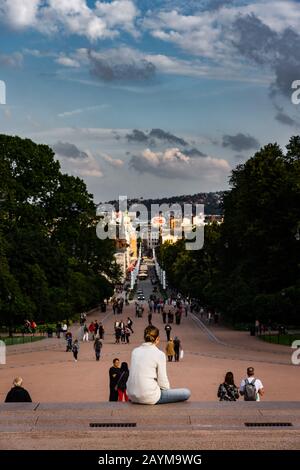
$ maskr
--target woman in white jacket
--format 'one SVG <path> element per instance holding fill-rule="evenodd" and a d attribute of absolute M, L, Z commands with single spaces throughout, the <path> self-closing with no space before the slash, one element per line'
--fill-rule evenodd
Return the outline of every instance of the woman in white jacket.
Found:
<path fill-rule="evenodd" d="M 166 369 L 166 357 L 164 353 L 157 348 L 159 341 L 159 331 L 155 326 L 149 325 L 144 332 L 144 343 L 132 351 L 130 371 L 129 378 L 127 384 L 127 391 L 130 401 L 134 403 L 147 404 L 159 404 L 185 401 L 190 397 L 191 393 L 188 389 L 170 389 L 170 385 L 168 379 Z"/>

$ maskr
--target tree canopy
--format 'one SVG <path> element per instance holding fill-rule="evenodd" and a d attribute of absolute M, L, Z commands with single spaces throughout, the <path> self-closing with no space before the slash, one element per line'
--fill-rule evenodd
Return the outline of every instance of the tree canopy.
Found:
<path fill-rule="evenodd" d="M 300 287 L 300 136 L 291 137 L 286 153 L 276 144 L 269 144 L 262 148 L 250 159 L 232 171 L 230 182 L 231 189 L 226 192 L 223 199 L 224 221 L 222 225 L 212 224 L 205 227 L 205 241 L 203 249 L 196 251 L 186 251 L 181 240 L 175 245 L 164 245 L 160 248 L 159 257 L 165 269 L 170 284 L 179 288 L 184 294 L 200 298 L 205 303 L 220 310 L 229 319 L 235 322 L 252 321 L 257 318 L 264 322 L 273 321 L 299 325 Z"/>
<path fill-rule="evenodd" d="M 59 162 L 55 160 L 53 151 L 47 145 L 38 145 L 30 140 L 0 134 L 0 317 L 1 323 L 14 324 L 33 317 L 36 321 L 52 321 L 70 318 L 73 314 L 90 308 L 98 304 L 112 293 L 112 283 L 118 279 L 119 273 L 114 257 L 114 244 L 109 240 L 99 240 L 96 235 L 96 209 L 92 195 L 88 193 L 85 183 L 80 178 L 61 173 Z"/>

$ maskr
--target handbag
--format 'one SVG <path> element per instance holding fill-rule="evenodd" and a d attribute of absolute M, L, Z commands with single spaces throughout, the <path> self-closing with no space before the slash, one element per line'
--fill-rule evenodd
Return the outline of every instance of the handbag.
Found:
<path fill-rule="evenodd" d="M 183 359 L 184 355 L 184 352 L 181 348 L 180 355 L 180 359 Z"/>

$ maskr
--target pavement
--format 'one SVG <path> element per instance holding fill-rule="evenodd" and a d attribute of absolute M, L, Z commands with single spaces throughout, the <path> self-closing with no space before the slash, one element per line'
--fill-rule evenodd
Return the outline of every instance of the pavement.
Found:
<path fill-rule="evenodd" d="M 192 402 L 152 406 L 135 405 L 128 403 L 67 403 L 4 404 L 0 405 L 0 450 L 11 450 L 37 449 L 74 450 L 84 449 L 97 450 L 168 450 L 183 449 L 187 450 L 236 449 L 252 450 L 263 449 L 300 449 L 300 402 L 276 402 L 246 403 L 241 401 L 233 403 L 219 402 Z M 245 425 L 251 423 L 251 428 Z"/>
<path fill-rule="evenodd" d="M 96 319 L 103 322 L 105 330 L 101 359 L 96 363 L 92 343 L 81 343 L 78 362 L 74 362 L 72 353 L 66 353 L 64 339 L 49 338 L 36 343 L 7 347 L 7 365 L 0 365 L 0 402 L 3 402 L 15 376 L 23 377 L 25 387 L 38 407 L 34 413 L 45 413 L 38 418 L 39 425 L 27 429 L 11 430 L 3 420 L 4 410 L 0 406 L 0 448 L 25 448 L 37 440 L 42 449 L 50 445 L 57 448 L 104 448 L 123 448 L 123 435 L 128 434 L 127 448 L 152 448 L 163 449 L 172 448 L 173 442 L 182 449 L 196 448 L 201 444 L 201 448 L 249 448 L 249 431 L 256 448 L 300 448 L 300 441 L 297 420 L 292 429 L 245 430 L 242 420 L 247 419 L 245 402 L 231 403 L 229 408 L 217 402 L 216 392 L 227 371 L 233 371 L 237 386 L 245 375 L 246 368 L 251 365 L 255 368 L 256 376 L 262 380 L 265 390 L 264 400 L 260 403 L 255 403 L 250 412 L 272 403 L 272 419 L 278 417 L 291 420 L 296 409 L 298 418 L 298 408 L 289 409 L 289 403 L 299 402 L 300 381 L 299 366 L 291 365 L 292 350 L 288 347 L 266 343 L 246 332 L 234 331 L 219 325 L 209 325 L 197 315 L 190 314 L 182 319 L 181 325 L 173 324 L 171 336 L 179 336 L 184 350 L 184 359 L 178 363 L 167 363 L 167 371 L 172 388 L 188 387 L 193 393 L 188 403 L 155 407 L 140 406 L 140 411 L 132 413 L 132 419 L 137 415 L 152 416 L 157 430 L 143 429 L 142 434 L 136 429 L 102 431 L 85 429 L 91 417 L 108 417 L 107 413 L 115 413 L 118 409 L 127 420 L 127 408 L 136 406 L 123 403 L 108 404 L 109 385 L 108 372 L 115 357 L 130 364 L 131 350 L 143 342 L 143 331 L 147 323 L 147 311 L 142 318 L 135 317 L 134 302 L 125 307 L 123 314 L 114 316 L 111 307 L 104 313 L 96 310 L 88 316 L 88 323 Z M 75 423 L 72 430 L 60 431 L 56 424 L 51 432 L 51 420 L 48 429 L 41 428 L 41 417 L 46 418 L 45 406 L 51 406 L 61 410 L 76 405 L 83 407 L 72 410 L 72 421 L 81 408 L 88 407 L 90 414 L 83 419 L 84 425 L 77 434 Z M 129 344 L 115 344 L 113 324 L 116 318 L 126 320 L 129 315 L 134 322 Z M 165 350 L 166 340 L 162 319 L 159 314 L 153 314 L 152 321 L 161 331 L 160 349 Z M 190 421 L 188 428 L 180 429 L 178 419 L 180 409 L 185 409 L 183 421 Z M 153 289 L 148 280 L 139 282 L 147 297 Z M 206 428 L 192 426 L 194 413 L 203 420 Z M 224 420 L 233 424 L 232 419 L 239 428 L 224 428 Z M 11 421 L 21 416 L 20 411 L 10 411 Z M 72 329 L 76 336 L 78 330 L 78 324 Z M 158 429 L 167 423 L 168 428 Z M 104 439 L 99 443 L 99 434 Z M 223 427 L 216 433 L 217 426 Z M 223 408 L 210 408 L 216 405 Z M 119 436 L 116 443 L 114 435 Z M 281 409 L 279 403 L 285 403 Z"/>

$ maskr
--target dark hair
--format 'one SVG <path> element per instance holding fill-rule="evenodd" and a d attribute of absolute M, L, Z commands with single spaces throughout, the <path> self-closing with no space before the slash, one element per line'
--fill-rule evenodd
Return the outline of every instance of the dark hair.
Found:
<path fill-rule="evenodd" d="M 229 385 L 235 385 L 234 382 L 234 377 L 232 372 L 227 372 L 225 376 L 225 378 L 224 382 Z"/>
<path fill-rule="evenodd" d="M 159 335 L 159 329 L 152 325 L 150 325 L 146 327 L 144 331 L 144 338 L 145 342 L 149 342 L 154 343 Z"/>
<path fill-rule="evenodd" d="M 113 364 L 117 361 L 119 361 L 119 358 L 114 358 L 113 360 Z"/>
<path fill-rule="evenodd" d="M 254 375 L 254 368 L 252 367 L 248 367 L 247 370 L 247 375 L 250 376 Z"/>
<path fill-rule="evenodd" d="M 120 370 L 123 372 L 127 372 L 129 369 L 128 370 L 128 366 L 127 362 L 122 362 Z"/>

